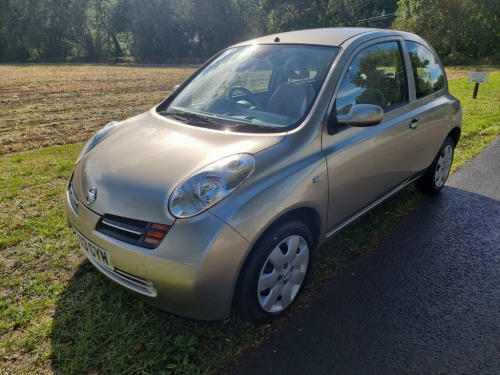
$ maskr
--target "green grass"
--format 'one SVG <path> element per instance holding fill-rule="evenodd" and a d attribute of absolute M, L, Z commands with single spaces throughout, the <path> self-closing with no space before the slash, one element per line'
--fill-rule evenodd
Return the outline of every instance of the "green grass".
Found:
<path fill-rule="evenodd" d="M 283 324 L 286 318 L 271 325 L 255 326 L 232 319 L 215 323 L 203 323 L 172 316 L 146 305 L 98 273 L 83 256 L 72 233 L 66 226 L 62 208 L 64 189 L 81 146 L 77 144 L 50 148 L 0 157 L 0 374 L 211 374 L 244 359 L 244 353 L 264 340 Z M 370 251 L 376 243 L 425 199 L 412 188 L 408 188 L 333 238 L 317 252 L 309 284 L 289 315 L 294 315 L 316 298 L 323 285 L 344 267 L 358 257 Z M 473 85 L 463 79 L 450 82 L 451 92 L 461 100 L 464 113 L 464 125 L 462 139 L 456 151 L 455 169 L 479 152 L 500 133 L 500 72 L 490 73 L 490 82 L 481 86 L 477 100 L 472 99 Z"/>
<path fill-rule="evenodd" d="M 459 146 L 457 150 L 454 164 L 454 168 L 456 168 L 475 155 L 479 152 L 500 134 L 500 72 L 490 72 L 488 83 L 480 84 L 477 99 L 472 99 L 475 84 L 469 83 L 467 79 L 462 79 L 450 82 L 450 89 L 451 93 L 460 99 L 463 112 L 463 126 L 462 135 Z"/>

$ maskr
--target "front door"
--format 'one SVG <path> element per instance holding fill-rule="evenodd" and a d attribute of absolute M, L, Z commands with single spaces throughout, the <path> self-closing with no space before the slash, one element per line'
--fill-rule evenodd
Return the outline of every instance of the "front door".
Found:
<path fill-rule="evenodd" d="M 328 231 L 333 231 L 354 216 L 395 189 L 417 172 L 419 150 L 422 146 L 423 135 L 418 126 L 424 121 L 416 107 L 409 102 L 408 81 L 400 40 L 388 41 L 368 44 L 356 50 L 340 80 L 331 116 L 338 114 L 346 114 L 354 104 L 373 104 L 382 107 L 384 111 L 384 118 L 380 124 L 368 127 L 348 127 L 338 123 L 334 134 L 330 136 L 326 130 L 323 135 L 323 148 L 327 161 L 329 185 L 328 222 Z"/>

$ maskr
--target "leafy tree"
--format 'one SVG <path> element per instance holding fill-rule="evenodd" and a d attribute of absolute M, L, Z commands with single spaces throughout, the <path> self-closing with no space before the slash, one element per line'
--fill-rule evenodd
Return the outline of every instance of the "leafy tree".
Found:
<path fill-rule="evenodd" d="M 396 9 L 396 2 L 393 0 L 314 0 L 307 2 L 296 0 L 285 1 L 277 0 L 261 0 L 261 6 L 267 16 L 267 32 L 276 32 L 309 28 L 347 26 L 374 27 L 389 27 L 393 19 L 390 15 L 394 13 Z"/>
<path fill-rule="evenodd" d="M 500 1 L 496 0 L 465 0 L 464 7 L 467 11 L 468 16 L 464 25 L 462 45 L 462 53 L 467 54 L 474 58 L 481 58 L 490 57 L 500 59 Z"/>
<path fill-rule="evenodd" d="M 4 61 L 26 61 L 29 57 L 29 52 L 25 46 L 25 41 L 24 22 L 23 17 L 25 5 L 23 2 L 15 2 L 8 0 L 1 0 L 0 5 L 0 58 Z"/>
<path fill-rule="evenodd" d="M 242 15 L 237 12 L 238 8 L 235 2 L 228 0 L 212 0 L 208 2 L 204 0 L 193 0 L 193 9 L 188 20 L 189 29 L 193 31 L 191 41 L 191 47 L 204 57 L 210 57 L 221 49 L 238 42 L 243 41 L 249 32 L 246 22 Z"/>
<path fill-rule="evenodd" d="M 440 54 L 452 62 L 462 62 L 470 58 L 476 59 L 499 54 L 500 36 L 500 2 L 496 0 L 398 0 L 398 15 L 393 25 L 394 28 L 415 32 L 430 41 Z"/>
<path fill-rule="evenodd" d="M 75 32 L 84 21 L 80 16 L 85 1 L 45 0 L 2 0 L 2 31 L 0 44 L 2 48 L 1 52 L 3 60 L 12 61 L 64 61 L 71 56 L 75 47 L 74 42 L 76 38 Z"/>
<path fill-rule="evenodd" d="M 269 33 L 309 28 L 344 26 L 355 27 L 389 27 L 397 10 L 394 27 L 415 32 L 427 38 L 443 56 L 449 56 L 452 61 L 490 57 L 500 59 L 500 0 L 312 0 L 307 2 L 296 0 L 65 0 L 0 0 L 0 61 L 121 61 L 125 59 L 147 62 L 198 62 L 209 57 L 222 48 L 245 39 Z"/>

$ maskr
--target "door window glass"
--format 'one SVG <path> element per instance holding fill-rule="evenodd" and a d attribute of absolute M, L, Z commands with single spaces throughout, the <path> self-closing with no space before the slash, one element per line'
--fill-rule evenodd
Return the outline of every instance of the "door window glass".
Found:
<path fill-rule="evenodd" d="M 412 66 L 416 90 L 416 96 L 419 98 L 429 95 L 444 88 L 444 73 L 439 63 L 433 53 L 426 47 L 418 43 L 407 41 L 406 46 L 408 50 Z"/>
<path fill-rule="evenodd" d="M 353 59 L 343 80 L 338 94 L 336 100 L 337 114 L 346 114 L 353 105 L 358 104 L 370 104 L 377 105 L 386 110 L 408 101 L 408 94 L 405 71 L 401 51 L 397 42 L 385 42 L 367 48 L 362 51 Z"/>

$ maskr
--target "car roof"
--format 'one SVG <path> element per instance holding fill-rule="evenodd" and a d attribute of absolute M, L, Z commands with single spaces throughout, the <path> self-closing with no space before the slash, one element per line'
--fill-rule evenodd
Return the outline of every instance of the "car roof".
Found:
<path fill-rule="evenodd" d="M 265 44 L 283 43 L 284 44 L 309 44 L 316 45 L 341 46 L 350 40 L 355 39 L 361 36 L 367 36 L 378 37 L 399 35 L 408 38 L 415 37 L 415 35 L 409 33 L 391 30 L 367 28 L 322 28 L 320 29 L 315 29 L 303 30 L 279 33 L 258 38 L 238 44 L 238 45 Z"/>

